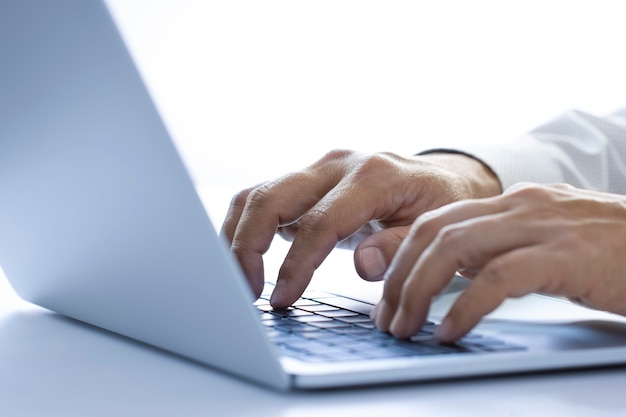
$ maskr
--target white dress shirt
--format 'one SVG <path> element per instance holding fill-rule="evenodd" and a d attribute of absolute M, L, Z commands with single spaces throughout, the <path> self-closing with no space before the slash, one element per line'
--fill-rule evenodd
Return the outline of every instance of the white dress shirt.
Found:
<path fill-rule="evenodd" d="M 486 163 L 498 176 L 504 189 L 520 181 L 543 183 L 568 183 L 577 187 L 626 195 L 626 107 L 605 117 L 598 117 L 576 110 L 570 110 L 512 142 L 499 145 L 462 147 L 457 150 L 474 156 Z"/>

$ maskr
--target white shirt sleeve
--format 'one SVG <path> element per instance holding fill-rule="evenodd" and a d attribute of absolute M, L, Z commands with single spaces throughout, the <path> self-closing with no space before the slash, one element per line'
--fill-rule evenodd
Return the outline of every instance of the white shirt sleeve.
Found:
<path fill-rule="evenodd" d="M 486 164 L 498 175 L 504 190 L 517 182 L 525 181 L 540 183 L 568 183 L 577 187 L 613 193 L 626 194 L 626 107 L 606 117 L 596 117 L 580 111 L 572 110 L 531 131 L 517 140 L 506 144 L 488 146 L 462 147 L 457 150 L 472 155 Z"/>

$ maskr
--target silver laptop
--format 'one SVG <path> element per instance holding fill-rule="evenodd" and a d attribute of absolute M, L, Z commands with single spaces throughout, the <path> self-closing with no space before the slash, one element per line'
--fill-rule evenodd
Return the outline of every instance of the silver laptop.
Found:
<path fill-rule="evenodd" d="M 455 293 L 445 294 L 432 308 L 431 322 L 410 340 L 398 340 L 377 331 L 367 317 L 372 304 L 320 291 L 309 292 L 289 309 L 273 311 L 265 297 L 255 301 L 239 268 L 220 241 L 104 3 L 98 0 L 3 0 L 0 7 L 0 262 L 13 288 L 24 299 L 64 315 L 146 343 L 240 377 L 279 389 L 315 389 L 607 365 L 626 362 L 626 321 L 621 317 L 588 310 L 557 299 L 534 295 L 510 301 L 486 319 L 469 336 L 452 345 L 440 345 L 431 333 Z"/>

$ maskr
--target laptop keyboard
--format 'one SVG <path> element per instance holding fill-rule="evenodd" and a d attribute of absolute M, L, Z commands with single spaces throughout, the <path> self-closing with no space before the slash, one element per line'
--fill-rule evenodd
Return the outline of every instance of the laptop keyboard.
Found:
<path fill-rule="evenodd" d="M 299 300 L 287 309 L 273 309 L 269 303 L 269 294 L 263 294 L 255 303 L 263 325 L 267 328 L 269 337 L 284 355 L 310 362 L 342 361 L 461 353 L 492 352 L 506 352 L 526 349 L 522 346 L 514 345 L 492 337 L 473 333 L 467 335 L 453 344 L 443 344 L 437 341 L 434 335 L 436 324 L 428 321 L 417 334 L 410 339 L 400 340 L 377 330 L 369 316 L 371 305 L 344 297 L 318 291 L 306 291 Z"/>

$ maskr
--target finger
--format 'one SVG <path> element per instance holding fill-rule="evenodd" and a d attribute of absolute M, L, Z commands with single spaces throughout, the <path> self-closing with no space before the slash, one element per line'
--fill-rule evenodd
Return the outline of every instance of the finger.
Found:
<path fill-rule="evenodd" d="M 260 184 L 241 191 L 234 196 L 231 201 L 224 221 L 220 231 L 220 236 L 224 238 L 231 244 L 233 239 L 236 228 L 238 224 L 247 201 L 248 196 L 252 190 L 260 186 Z"/>
<path fill-rule="evenodd" d="M 483 216 L 447 226 L 441 230 L 429 246 L 422 254 L 404 283 L 398 309 L 390 326 L 391 333 L 400 338 L 408 337 L 418 330 L 423 323 L 431 298 L 444 288 L 457 270 L 467 267 L 481 270 L 480 275 L 485 265 L 493 259 L 506 252 L 538 243 L 545 237 L 545 229 L 540 225 L 531 225 L 519 220 L 510 212 Z"/>
<path fill-rule="evenodd" d="M 478 324 L 483 317 L 490 313 L 503 303 L 508 297 L 520 297 L 531 293 L 540 291 L 548 286 L 552 275 L 551 268 L 546 266 L 546 262 L 553 262 L 545 256 L 547 248 L 542 245 L 537 245 L 514 250 L 497 257 L 484 266 L 468 287 L 457 299 L 452 306 L 436 332 L 437 338 L 443 342 L 451 342 L 462 337 Z"/>
<path fill-rule="evenodd" d="M 355 248 L 354 255 L 354 262 L 357 273 L 364 279 L 370 281 L 377 281 L 382 279 L 387 268 L 401 244 L 404 238 L 408 233 L 410 226 L 403 226 L 386 229 L 373 234 L 366 238 Z"/>
<path fill-rule="evenodd" d="M 257 186 L 240 191 L 232 199 L 228 209 L 227 214 L 220 230 L 220 237 L 224 239 L 232 246 L 232 242 L 234 237 L 235 231 L 239 222 L 247 201 L 248 196 L 252 190 L 256 188 Z M 264 280 L 262 276 L 257 275 L 252 278 L 247 277 L 251 287 L 256 297 L 260 295 L 263 289 Z M 262 261 L 256 260 L 258 266 L 254 267 L 248 266 L 248 269 L 256 270 L 263 269 L 263 265 Z"/>
<path fill-rule="evenodd" d="M 266 252 L 275 234 L 280 227 L 291 224 L 297 220 L 313 206 L 344 177 L 345 173 L 349 171 L 358 154 L 350 151 L 332 151 L 304 170 L 262 185 L 242 194 L 232 208 L 224 229 L 227 236 L 231 236 L 231 251 L 237 258 L 245 274 L 257 295 L 262 291 L 264 280 L 262 255 Z"/>
<path fill-rule="evenodd" d="M 378 198 L 375 194 L 362 192 L 359 188 L 354 186 L 354 180 L 351 176 L 347 176 L 300 219 L 298 229 L 287 255 L 280 269 L 278 279 L 270 301 L 273 306 L 277 308 L 289 306 L 302 294 L 312 278 L 314 272 L 337 244 L 353 234 L 360 229 L 372 219 L 377 217 Z"/>
<path fill-rule="evenodd" d="M 350 250 L 354 250 L 362 241 L 377 231 L 383 230 L 383 226 L 378 225 L 377 222 L 371 221 L 356 232 L 347 238 L 339 242 L 335 247 L 338 248 Z M 277 232 L 282 238 L 288 241 L 293 241 L 301 223 L 297 221 L 286 226 L 280 226 Z"/>
<path fill-rule="evenodd" d="M 388 331 L 390 323 L 396 312 L 404 284 L 412 269 L 424 250 L 428 247 L 439 232 L 446 225 L 470 218 L 499 212 L 502 208 L 499 203 L 486 200 L 469 200 L 453 203 L 428 212 L 419 217 L 414 223 L 393 258 L 384 276 L 385 284 L 381 301 L 377 310 L 376 319 L 376 325 L 382 331 Z M 435 291 L 432 288 L 429 292 Z"/>
<path fill-rule="evenodd" d="M 231 252 L 235 255 L 252 286 L 257 297 L 262 290 L 264 281 L 263 262 L 262 256 L 269 248 L 275 234 L 280 226 L 291 224 L 310 209 L 325 193 L 335 185 L 338 179 L 332 175 L 319 175 L 306 171 L 284 176 L 282 179 L 259 186 L 237 197 L 235 202 L 231 205 L 231 209 L 224 227 L 226 236 L 232 235 L 231 244 Z"/>

